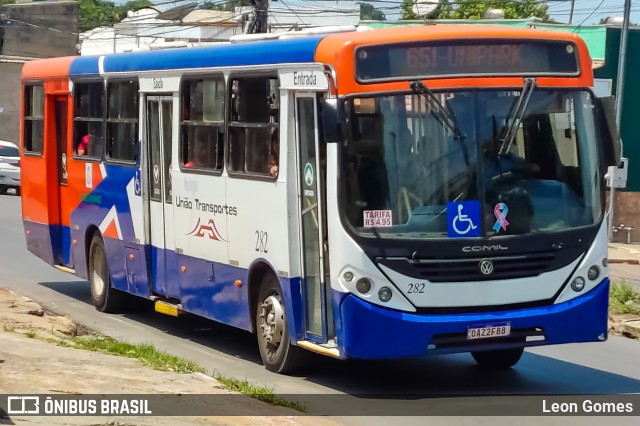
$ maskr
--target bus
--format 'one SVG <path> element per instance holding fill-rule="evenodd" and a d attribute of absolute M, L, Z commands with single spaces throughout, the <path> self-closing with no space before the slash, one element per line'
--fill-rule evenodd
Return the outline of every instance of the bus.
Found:
<path fill-rule="evenodd" d="M 150 299 L 158 312 L 174 316 L 189 313 L 255 333 L 262 361 L 268 370 L 284 374 L 306 365 L 310 351 L 335 358 L 384 359 L 469 351 L 480 367 L 509 368 L 518 362 L 525 347 L 607 340 L 608 281 L 605 182 L 606 168 L 619 162 L 619 144 L 607 102 L 594 96 L 591 58 L 582 39 L 570 33 L 495 27 L 432 25 L 378 30 L 255 36 L 207 46 L 45 59 L 25 63 L 22 76 L 22 215 L 28 249 L 49 264 L 88 280 L 93 303 L 98 311 L 117 312 Z"/>

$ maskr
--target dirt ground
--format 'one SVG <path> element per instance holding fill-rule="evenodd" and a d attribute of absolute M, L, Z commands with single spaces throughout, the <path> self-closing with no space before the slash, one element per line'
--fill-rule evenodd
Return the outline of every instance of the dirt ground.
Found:
<path fill-rule="evenodd" d="M 213 378 L 203 374 L 183 374 L 158 371 L 143 365 L 139 360 L 59 346 L 54 342 L 78 334 L 78 327 L 70 319 L 45 312 L 39 304 L 9 290 L 0 288 L 0 394 L 178 394 L 232 394 Z M 0 424 L 69 425 L 106 425 L 119 426 L 150 425 L 307 425 L 330 426 L 336 423 L 316 417 L 296 416 L 294 411 L 283 407 L 276 407 L 248 397 L 241 396 L 232 404 L 225 404 L 221 412 L 229 415 L 222 417 L 130 417 L 126 416 L 52 417 L 13 416 L 9 418 L 0 418 Z M 242 413 L 255 413 L 257 408 L 264 418 Z"/>

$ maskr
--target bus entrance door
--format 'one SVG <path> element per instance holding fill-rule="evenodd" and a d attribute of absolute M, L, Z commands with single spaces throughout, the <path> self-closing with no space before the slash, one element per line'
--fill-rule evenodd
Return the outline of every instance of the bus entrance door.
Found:
<path fill-rule="evenodd" d="M 301 245 L 302 283 L 305 311 L 305 337 L 310 340 L 325 343 L 332 332 L 328 327 L 327 318 L 330 318 L 328 310 L 326 282 L 325 283 L 324 240 L 323 183 L 317 125 L 317 106 L 316 95 L 312 93 L 297 93 L 295 98 L 296 112 L 296 130 L 298 150 L 298 169 L 301 206 L 300 205 L 301 234 L 302 238 Z"/>
<path fill-rule="evenodd" d="M 73 268 L 71 256 L 70 219 L 72 201 L 69 200 L 68 182 L 68 131 L 67 133 L 68 102 L 67 95 L 55 95 L 47 98 L 52 102 L 54 123 L 52 123 L 55 130 L 55 143 L 57 167 L 59 204 L 60 226 L 59 247 L 54 249 L 56 263 Z"/>
<path fill-rule="evenodd" d="M 151 249 L 150 258 L 150 273 L 151 291 L 156 294 L 168 296 L 178 296 L 168 283 L 174 283 L 177 290 L 177 280 L 171 279 L 170 275 L 172 271 L 167 260 L 167 252 L 172 250 L 174 243 L 172 229 L 173 217 L 170 170 L 172 137 L 173 133 L 172 119 L 173 115 L 173 99 L 169 96 L 147 96 L 146 101 L 146 139 L 145 144 L 147 156 L 147 193 L 146 226 L 149 233 Z"/>

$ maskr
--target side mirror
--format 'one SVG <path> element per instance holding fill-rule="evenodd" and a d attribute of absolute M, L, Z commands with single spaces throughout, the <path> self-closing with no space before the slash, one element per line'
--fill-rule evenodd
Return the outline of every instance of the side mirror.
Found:
<path fill-rule="evenodd" d="M 320 103 L 320 118 L 322 121 L 323 138 L 325 143 L 337 143 L 343 140 L 343 134 L 341 124 L 342 109 L 341 107 L 342 103 L 337 100 L 336 98 L 330 99 L 323 98 Z"/>
<path fill-rule="evenodd" d="M 603 154 L 602 158 L 604 162 L 603 166 L 611 166 L 622 167 L 621 153 L 622 149 L 620 136 L 616 124 L 616 117 L 615 96 L 598 98 L 598 118 L 602 127 L 600 148 Z"/>

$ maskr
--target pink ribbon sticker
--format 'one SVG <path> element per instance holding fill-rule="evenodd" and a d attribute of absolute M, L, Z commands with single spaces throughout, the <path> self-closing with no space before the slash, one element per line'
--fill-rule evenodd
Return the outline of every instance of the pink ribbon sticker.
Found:
<path fill-rule="evenodd" d="M 492 229 L 497 233 L 498 233 L 501 227 L 505 232 L 507 229 L 507 225 L 510 225 L 506 219 L 508 212 L 508 206 L 504 203 L 498 203 L 494 208 L 494 214 L 497 220 Z"/>

